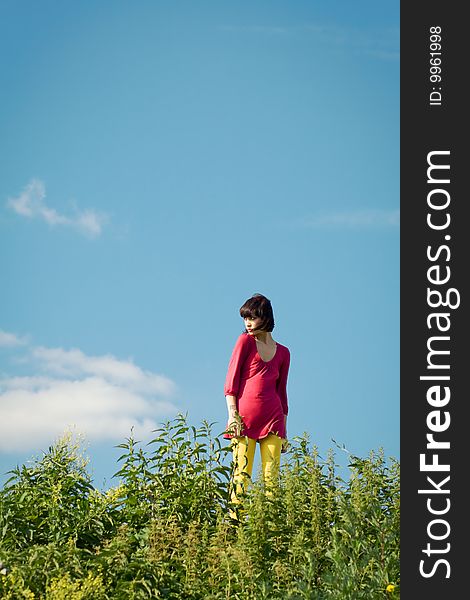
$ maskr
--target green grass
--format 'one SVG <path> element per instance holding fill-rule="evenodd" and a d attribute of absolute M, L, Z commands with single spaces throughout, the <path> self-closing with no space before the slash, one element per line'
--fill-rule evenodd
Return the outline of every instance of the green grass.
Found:
<path fill-rule="evenodd" d="M 160 427 L 153 441 L 144 447 L 131 437 L 118 447 L 123 451 L 118 466 L 119 485 L 105 492 L 94 488 L 78 443 L 65 436 L 30 466 L 17 467 L 0 492 L 0 567 L 0 597 L 7 599 L 49 599 L 54 600 L 166 598 L 170 599 L 311 600 L 399 599 L 399 464 L 393 458 L 386 460 L 381 451 L 373 451 L 365 458 L 350 456 L 349 477 L 343 481 L 338 475 L 333 452 L 323 461 L 306 436 L 294 439 L 283 459 L 279 481 L 267 496 L 260 476 L 251 486 L 239 507 L 230 505 L 231 454 L 224 438 L 212 435 L 212 426 L 205 421 L 198 429 L 187 424 L 186 416 L 181 415 Z M 235 510 L 237 518 L 229 516 Z"/>

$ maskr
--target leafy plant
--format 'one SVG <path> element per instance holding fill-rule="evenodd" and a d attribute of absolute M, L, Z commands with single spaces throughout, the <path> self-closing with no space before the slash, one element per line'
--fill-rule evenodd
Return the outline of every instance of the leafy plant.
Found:
<path fill-rule="evenodd" d="M 380 450 L 364 458 L 350 456 L 348 480 L 339 478 L 332 449 L 324 461 L 306 434 L 291 441 L 290 448 L 283 458 L 279 478 L 266 487 L 260 475 L 247 489 L 234 519 L 229 486 L 233 469 L 231 452 L 221 435 L 213 436 L 213 424 L 204 421 L 199 428 L 189 425 L 185 414 L 159 426 L 153 439 L 144 446 L 132 434 L 122 444 L 116 486 L 104 492 L 94 488 L 80 445 L 68 435 L 58 440 L 41 458 L 15 469 L 0 492 L 0 597 L 9 599 L 92 600 L 154 598 L 215 600 L 230 598 L 284 600 L 353 600 L 399 598 L 399 464 L 393 459 L 386 460 Z"/>

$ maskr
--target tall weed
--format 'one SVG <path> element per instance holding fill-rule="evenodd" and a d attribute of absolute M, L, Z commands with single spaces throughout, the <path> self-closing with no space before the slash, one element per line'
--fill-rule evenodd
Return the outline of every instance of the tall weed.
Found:
<path fill-rule="evenodd" d="M 79 446 L 69 437 L 62 438 L 30 466 L 16 467 L 0 493 L 0 561 L 5 567 L 0 570 L 0 597 L 56 600 L 158 598 L 198 600 L 238 599 L 326 600 L 395 599 L 399 597 L 399 464 L 393 459 L 386 460 L 381 451 L 373 452 L 366 458 L 350 457 L 350 477 L 345 481 L 338 476 L 333 450 L 322 460 L 306 434 L 293 440 L 281 466 L 279 478 L 266 489 L 260 474 L 248 488 L 240 506 L 231 504 L 230 481 L 233 470 L 230 448 L 221 436 L 212 435 L 213 424 L 204 422 L 197 428 L 188 424 L 186 416 L 181 415 L 161 425 L 151 442 L 144 446 L 131 435 L 120 446 L 118 484 L 104 493 L 94 488 Z"/>

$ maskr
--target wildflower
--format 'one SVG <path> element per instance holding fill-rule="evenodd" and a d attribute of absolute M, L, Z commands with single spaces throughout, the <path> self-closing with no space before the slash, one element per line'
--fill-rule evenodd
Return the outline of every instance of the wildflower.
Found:
<path fill-rule="evenodd" d="M 388 584 L 386 588 L 386 592 L 391 593 L 394 591 L 396 586 L 392 584 Z"/>

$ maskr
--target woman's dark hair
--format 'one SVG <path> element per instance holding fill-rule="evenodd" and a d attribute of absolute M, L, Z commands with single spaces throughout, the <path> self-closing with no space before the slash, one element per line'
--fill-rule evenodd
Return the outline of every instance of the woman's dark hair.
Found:
<path fill-rule="evenodd" d="M 272 332 L 274 328 L 274 319 L 273 312 L 270 300 L 260 293 L 255 294 L 244 303 L 240 309 L 240 316 L 243 318 L 261 318 L 261 323 L 258 329 L 267 332 Z"/>

